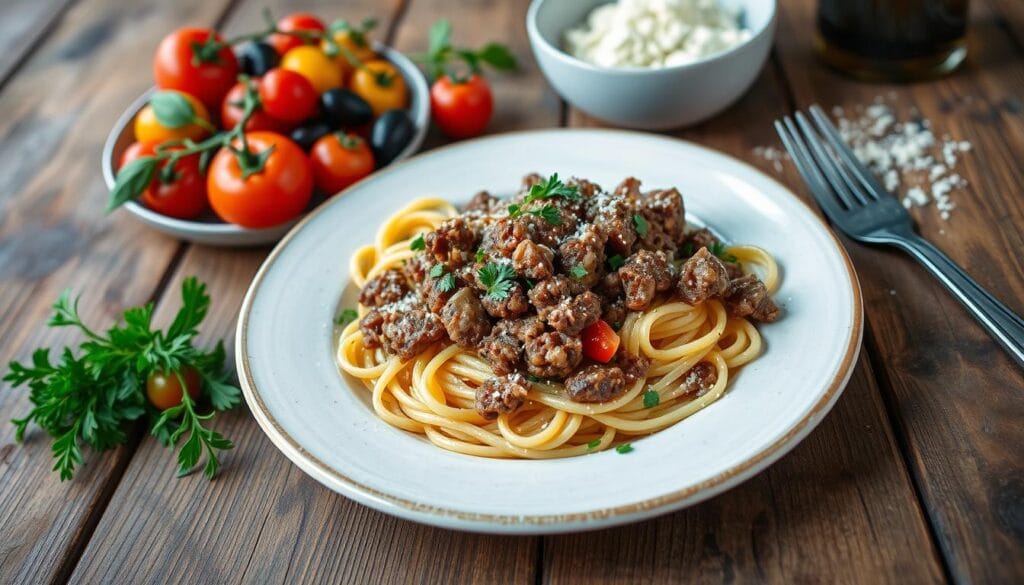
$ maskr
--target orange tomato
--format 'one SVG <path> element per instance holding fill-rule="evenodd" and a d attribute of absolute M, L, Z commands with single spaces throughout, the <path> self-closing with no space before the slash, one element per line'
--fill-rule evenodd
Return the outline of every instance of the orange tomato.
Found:
<path fill-rule="evenodd" d="M 146 385 L 147 397 L 152 405 L 162 411 L 181 404 L 184 395 L 181 383 L 177 374 L 160 371 L 155 371 L 148 376 Z M 200 394 L 201 378 L 197 370 L 191 367 L 186 367 L 180 372 L 181 378 L 185 383 L 190 398 L 194 401 L 198 399 Z"/>
<path fill-rule="evenodd" d="M 317 140 L 310 152 L 315 184 L 324 194 L 333 195 L 373 172 L 375 163 L 372 152 L 364 140 L 355 134 L 327 134 Z"/>
<path fill-rule="evenodd" d="M 279 67 L 299 73 L 313 85 L 318 94 L 343 85 L 343 76 L 336 62 L 324 54 L 319 47 L 311 46 L 299 46 L 288 51 L 283 57 Z"/>
<path fill-rule="evenodd" d="M 147 105 L 136 115 L 134 123 L 134 131 L 136 140 L 140 142 L 151 142 L 160 143 L 172 140 L 180 140 L 187 139 L 198 140 L 209 134 L 202 126 L 192 123 L 176 128 L 168 128 L 160 124 L 151 105 Z M 210 116 L 205 105 L 192 95 L 182 92 L 176 92 L 183 96 L 192 107 L 196 117 L 209 122 Z"/>
<path fill-rule="evenodd" d="M 404 109 L 408 102 L 408 92 L 404 79 L 395 66 L 384 60 L 373 60 L 364 63 L 364 66 L 355 71 L 350 82 L 350 89 L 369 103 L 373 111 L 374 116 L 378 116 L 385 111 L 393 109 Z"/>

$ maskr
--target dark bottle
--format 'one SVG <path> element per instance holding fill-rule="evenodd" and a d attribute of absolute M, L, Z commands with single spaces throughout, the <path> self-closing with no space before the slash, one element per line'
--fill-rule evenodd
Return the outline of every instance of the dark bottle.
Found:
<path fill-rule="evenodd" d="M 859 78 L 883 81 L 901 81 L 932 78 L 953 71 L 966 57 L 967 0 L 819 0 L 817 49 L 822 59 L 833 68 Z"/>

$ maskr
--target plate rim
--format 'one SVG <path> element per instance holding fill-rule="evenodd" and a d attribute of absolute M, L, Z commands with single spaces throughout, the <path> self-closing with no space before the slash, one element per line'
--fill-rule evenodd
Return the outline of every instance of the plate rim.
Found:
<path fill-rule="evenodd" d="M 819 424 L 831 409 L 851 378 L 861 347 L 863 328 L 863 297 L 857 273 L 846 250 L 832 229 L 807 203 L 779 181 L 740 159 L 705 146 L 675 137 L 618 129 L 572 128 L 553 128 L 505 132 L 440 146 L 382 169 L 375 176 L 402 169 L 405 165 L 450 149 L 496 140 L 540 134 L 589 133 L 611 136 L 627 136 L 679 143 L 743 166 L 763 180 L 773 183 L 805 209 L 828 235 L 843 262 L 851 287 L 852 311 L 850 328 L 843 357 L 828 387 L 808 411 L 779 438 L 732 467 L 704 481 L 651 498 L 608 508 L 557 515 L 510 515 L 460 511 L 420 503 L 380 491 L 345 475 L 306 450 L 276 420 L 263 401 L 255 382 L 246 353 L 249 319 L 254 299 L 264 278 L 283 250 L 308 222 L 334 204 L 346 193 L 361 186 L 361 180 L 342 191 L 301 219 L 276 245 L 261 265 L 249 286 L 240 307 L 235 334 L 235 357 L 240 386 L 250 411 L 265 434 L 288 459 L 326 487 L 369 507 L 406 519 L 442 527 L 492 533 L 539 534 L 593 529 L 631 522 L 670 512 L 708 499 L 752 477 L 788 453 Z"/>

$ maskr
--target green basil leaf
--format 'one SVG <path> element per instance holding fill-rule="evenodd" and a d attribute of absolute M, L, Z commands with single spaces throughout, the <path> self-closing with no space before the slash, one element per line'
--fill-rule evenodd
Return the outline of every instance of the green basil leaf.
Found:
<path fill-rule="evenodd" d="M 446 49 L 450 45 L 451 27 L 450 22 L 446 19 L 441 19 L 434 23 L 429 32 L 429 48 L 428 50 L 431 55 L 436 55 Z"/>
<path fill-rule="evenodd" d="M 163 91 L 155 93 L 150 100 L 150 104 L 153 110 L 158 123 L 167 128 L 180 128 L 192 123 L 196 115 L 191 103 L 180 93 L 173 91 Z"/>
<path fill-rule="evenodd" d="M 118 174 L 108 200 L 107 211 L 111 211 L 128 201 L 137 198 L 151 183 L 158 163 L 157 158 L 150 156 L 146 156 L 134 160 L 123 167 Z"/>
<path fill-rule="evenodd" d="M 500 70 L 514 70 L 517 66 L 516 58 L 506 46 L 498 43 L 489 43 L 482 49 L 477 54 L 480 60 L 494 68 Z"/>

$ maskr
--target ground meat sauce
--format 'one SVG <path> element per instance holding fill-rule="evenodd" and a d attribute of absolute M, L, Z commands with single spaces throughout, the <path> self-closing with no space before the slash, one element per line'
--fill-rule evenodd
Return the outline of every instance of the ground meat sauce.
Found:
<path fill-rule="evenodd" d="M 696 305 L 714 297 L 722 301 L 731 315 L 772 322 L 781 315 L 763 283 L 755 275 L 744 275 L 738 263 L 722 261 L 709 250 L 720 251 L 722 243 L 706 228 L 686 233 L 684 200 L 675 188 L 643 192 L 639 181 L 628 177 L 610 193 L 584 178 L 561 181 L 533 174 L 524 177 L 522 191 L 504 201 L 485 191 L 475 194 L 462 215 L 445 221 L 438 229 L 423 234 L 422 245 L 401 269 L 391 269 L 366 282 L 360 294 L 360 304 L 370 309 L 359 322 L 365 344 L 407 361 L 440 340 L 475 349 L 496 374 L 476 390 L 476 410 L 488 420 L 514 411 L 524 403 L 533 379 L 564 383 L 566 395 L 577 402 L 598 403 L 617 399 L 646 375 L 651 361 L 620 350 L 607 365 L 584 359 L 580 331 L 601 319 L 618 329 L 631 311 L 647 310 L 661 296 Z M 685 376 L 686 392 L 699 395 L 714 386 L 718 374 L 710 364 L 700 363 Z"/>

